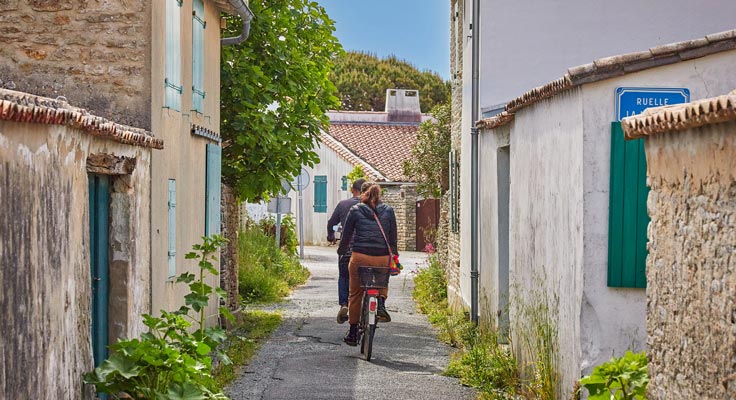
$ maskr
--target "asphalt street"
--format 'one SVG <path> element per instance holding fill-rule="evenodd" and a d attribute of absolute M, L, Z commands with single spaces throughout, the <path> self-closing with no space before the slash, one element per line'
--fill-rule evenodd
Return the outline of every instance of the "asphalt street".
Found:
<path fill-rule="evenodd" d="M 401 275 L 391 278 L 387 306 L 393 322 L 380 324 L 375 336 L 372 359 L 369 363 L 361 357 L 359 347 L 346 346 L 341 340 L 348 328 L 348 324 L 338 325 L 335 320 L 337 310 L 337 257 L 334 247 L 306 247 L 304 263 L 312 273 L 311 278 L 305 285 L 297 289 L 287 301 L 279 306 L 284 312 L 284 323 L 263 346 L 258 354 L 225 391 L 233 399 L 298 399 L 302 400 L 319 399 L 415 399 L 419 400 L 442 399 L 475 399 L 475 391 L 459 384 L 456 379 L 441 375 L 448 362 L 451 348 L 436 340 L 436 334 L 424 315 L 418 313 L 411 296 L 413 286 L 412 273 L 426 258 L 423 253 L 401 253 L 401 260 L 404 270 Z"/>

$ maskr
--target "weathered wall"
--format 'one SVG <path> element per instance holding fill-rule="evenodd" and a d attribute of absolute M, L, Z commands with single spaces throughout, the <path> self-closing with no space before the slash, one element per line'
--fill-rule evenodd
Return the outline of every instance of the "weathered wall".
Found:
<path fill-rule="evenodd" d="M 647 259 L 647 316 L 649 372 L 652 379 L 648 387 L 649 399 L 695 398 L 700 399 L 717 399 L 736 398 L 736 241 L 736 123 L 731 122 L 683 131 L 660 134 L 646 138 L 649 185 L 651 189 L 648 201 L 648 211 L 651 218 L 649 229 L 649 255 Z"/>
<path fill-rule="evenodd" d="M 398 243 L 397 244 L 399 251 L 416 251 L 416 207 L 417 193 L 415 184 L 390 185 L 386 184 L 381 186 L 383 190 L 382 197 L 382 201 L 391 206 L 394 210 L 396 218 Z"/>
<path fill-rule="evenodd" d="M 462 83 L 471 81 L 462 79 L 466 71 L 465 65 L 469 68 L 470 62 L 465 63 L 465 49 L 470 42 L 466 37 L 466 8 L 467 0 L 452 0 L 450 6 L 451 30 L 450 34 L 452 85 L 451 101 L 452 119 L 451 135 L 452 139 L 452 148 L 462 155 L 462 141 L 466 140 L 463 135 L 463 127 L 469 127 L 469 114 L 463 112 L 465 101 L 470 99 L 463 97 L 466 86 Z M 442 203 L 443 210 L 448 209 L 442 213 L 447 216 L 445 223 L 447 227 L 445 241 L 447 248 L 438 250 L 447 253 L 443 263 L 446 269 L 448 277 L 448 302 L 455 308 L 466 308 L 469 304 L 469 294 L 467 300 L 463 299 L 460 287 L 461 277 L 460 256 L 461 252 L 459 232 L 452 232 L 450 225 L 449 208 L 449 200 Z M 461 214 L 459 225 L 461 227 L 468 224 L 463 223 L 464 219 Z M 460 183 L 460 198 L 463 197 L 463 184 Z M 467 272 L 465 276 L 469 279 Z"/>
<path fill-rule="evenodd" d="M 190 133 L 193 124 L 219 135 L 220 130 L 219 107 L 220 96 L 219 82 L 220 47 L 219 12 L 210 1 L 205 1 L 205 58 L 204 67 L 205 85 L 204 114 L 192 110 L 192 1 L 185 1 L 181 9 L 182 20 L 181 29 L 181 77 L 184 89 L 182 94 L 180 111 L 164 107 L 165 55 L 165 1 L 156 1 L 152 3 L 152 48 L 161 50 L 152 54 L 151 122 L 153 134 L 166 142 L 165 150 L 154 152 L 152 159 L 151 185 L 152 203 L 152 310 L 155 315 L 162 309 L 177 310 L 184 302 L 183 297 L 190 290 L 183 284 L 176 284 L 168 276 L 168 179 L 175 179 L 177 195 L 176 270 L 177 275 L 187 271 L 194 272 L 198 270 L 195 262 L 184 257 L 205 233 L 206 144 L 215 142 Z M 219 315 L 217 303 L 211 300 L 206 312 L 208 324 L 216 324 Z M 207 278 L 207 285 L 219 286 L 219 277 L 211 276 Z"/>
<path fill-rule="evenodd" d="M 580 354 L 580 310 L 583 282 L 583 175 L 582 98 L 581 91 L 576 89 L 539 102 L 517 113 L 510 134 L 510 234 L 511 324 L 514 344 L 517 348 L 523 344 L 520 335 L 532 333 L 531 320 L 524 310 L 548 302 L 550 310 L 546 317 L 557 329 L 557 364 L 559 375 L 558 398 L 567 398 L 575 381 L 580 378 L 579 360 Z M 525 355 L 522 362 L 529 361 Z"/>
<path fill-rule="evenodd" d="M 64 96 L 74 105 L 88 109 L 94 114 L 131 126 L 150 129 L 151 57 L 151 2 L 147 0 L 113 1 L 31 0 L 5 0 L 0 3 L 0 74 L 0 87 L 51 97 Z"/>
<path fill-rule="evenodd" d="M 635 73 L 583 86 L 584 152 L 584 226 L 583 230 L 585 241 L 583 303 L 581 314 L 581 374 L 589 374 L 595 366 L 615 356 L 621 356 L 627 348 L 636 351 L 644 350 L 646 345 L 646 293 L 643 289 L 611 288 L 607 287 L 608 239 L 608 214 L 610 166 L 610 124 L 614 119 L 615 109 L 614 94 L 617 87 L 687 87 L 690 91 L 692 100 L 704 98 L 730 91 L 736 86 L 736 51 L 731 51 Z"/>
<path fill-rule="evenodd" d="M 352 197 L 350 190 L 342 190 L 342 177 L 348 175 L 354 167 L 325 144 L 320 143 L 316 151 L 321 161 L 312 168 L 304 168 L 309 172 L 310 180 L 307 188 L 302 192 L 303 214 L 303 224 L 304 244 L 328 246 L 327 237 L 327 221 L 331 216 L 338 202 Z M 318 175 L 327 175 L 327 213 L 314 213 L 314 178 Z M 288 195 L 291 199 L 292 215 L 298 223 L 298 193 L 293 189 Z"/>
<path fill-rule="evenodd" d="M 505 300 L 509 300 L 507 296 L 503 298 L 499 265 L 499 208 L 500 204 L 498 182 L 498 154 L 501 148 L 509 145 L 510 124 L 495 129 L 483 131 L 479 138 L 479 153 L 484 155 L 479 161 L 480 186 L 479 197 L 479 202 L 482 206 L 479 211 L 479 234 L 480 238 L 479 255 L 479 303 L 480 323 L 497 327 L 499 315 L 507 312 Z"/>
<path fill-rule="evenodd" d="M 0 196 L 3 206 L 0 210 L 0 291 L 0 334 L 2 338 L 0 349 L 0 398 L 17 399 L 53 398 L 74 400 L 89 397 L 83 391 L 82 374 L 92 369 L 92 351 L 90 343 L 90 302 L 91 298 L 87 156 L 92 153 L 104 153 L 137 158 L 132 175 L 115 179 L 112 202 L 110 267 L 111 277 L 124 277 L 129 285 L 111 281 L 110 335 L 133 337 L 143 332 L 141 313 L 149 312 L 149 260 L 150 254 L 149 197 L 150 149 L 128 146 L 94 137 L 78 130 L 56 125 L 40 125 L 0 121 Z M 119 240 L 125 236 L 136 239 L 121 247 Z"/>
<path fill-rule="evenodd" d="M 220 255 L 220 287 L 224 289 L 227 293 L 226 305 L 228 309 L 234 311 L 240 309 L 239 294 L 239 283 L 238 278 L 239 274 L 238 239 L 238 230 L 240 226 L 240 213 L 233 189 L 229 185 L 222 184 L 221 205 L 221 234 L 228 239 L 228 243 L 221 248 Z"/>

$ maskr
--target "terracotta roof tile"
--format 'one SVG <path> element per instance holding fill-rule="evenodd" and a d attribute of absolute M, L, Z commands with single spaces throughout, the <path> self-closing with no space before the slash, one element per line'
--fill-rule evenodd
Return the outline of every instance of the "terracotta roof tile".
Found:
<path fill-rule="evenodd" d="M 627 139 L 634 139 L 666 132 L 683 130 L 711 124 L 729 121 L 736 121 L 736 90 L 730 94 L 696 101 L 688 103 L 647 109 L 642 113 L 622 120 L 622 126 Z"/>
<path fill-rule="evenodd" d="M 164 144 L 162 139 L 154 137 L 148 131 L 119 124 L 98 116 L 92 115 L 86 110 L 70 106 L 66 101 L 53 99 L 37 96 L 31 94 L 4 89 L 0 89 L 0 120 L 29 123 L 60 125 L 64 125 L 79 129 L 92 135 L 102 137 L 125 144 L 162 149 Z"/>
<path fill-rule="evenodd" d="M 323 144 L 331 149 L 354 166 L 361 166 L 367 177 L 374 181 L 385 181 L 388 179 L 372 166 L 356 155 L 341 143 L 327 133 L 323 132 L 321 133 L 320 138 Z"/>
<path fill-rule="evenodd" d="M 330 125 L 329 134 L 357 156 L 376 169 L 390 181 L 403 182 L 409 182 L 408 178 L 403 173 L 403 161 L 411 157 L 411 149 L 416 141 L 419 125 L 415 124 L 341 123 L 334 122 Z"/>

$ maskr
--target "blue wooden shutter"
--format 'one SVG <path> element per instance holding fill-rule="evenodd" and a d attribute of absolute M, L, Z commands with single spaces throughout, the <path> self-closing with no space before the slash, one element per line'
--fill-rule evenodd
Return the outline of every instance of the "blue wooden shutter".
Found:
<path fill-rule="evenodd" d="M 205 218 L 205 235 L 208 236 L 220 233 L 220 219 L 221 197 L 221 147 L 214 144 L 207 144 L 206 177 L 206 205 Z"/>
<path fill-rule="evenodd" d="M 643 139 L 625 141 L 620 122 L 613 122 L 611 129 L 611 159 L 609 205 L 608 277 L 608 287 L 619 287 L 646 288 L 646 275 L 645 268 L 647 252 L 647 229 L 650 219 L 647 213 L 646 205 L 649 189 L 646 185 L 646 161 Z"/>
<path fill-rule="evenodd" d="M 318 213 L 327 213 L 327 176 L 322 175 L 320 176 L 315 176 L 314 183 L 314 211 Z"/>
<path fill-rule="evenodd" d="M 92 295 L 91 304 L 91 334 L 94 362 L 96 368 L 108 357 L 108 317 L 109 295 L 109 260 L 108 256 L 109 238 L 110 181 L 108 176 L 100 175 L 89 175 L 90 251 L 90 258 Z"/>
<path fill-rule="evenodd" d="M 181 104 L 182 83 L 181 76 L 181 6 L 182 4 L 180 0 L 166 0 L 165 48 L 165 107 L 179 111 Z"/>
<path fill-rule="evenodd" d="M 170 278 L 176 276 L 176 180 L 170 179 L 168 183 L 168 262 L 168 277 Z"/>
<path fill-rule="evenodd" d="M 192 33 L 192 109 L 202 113 L 204 112 L 204 100 L 205 96 L 204 85 L 204 61 L 205 57 L 204 48 L 204 34 L 206 26 L 204 11 L 204 5 L 203 0 L 194 0 L 193 4 Z"/>

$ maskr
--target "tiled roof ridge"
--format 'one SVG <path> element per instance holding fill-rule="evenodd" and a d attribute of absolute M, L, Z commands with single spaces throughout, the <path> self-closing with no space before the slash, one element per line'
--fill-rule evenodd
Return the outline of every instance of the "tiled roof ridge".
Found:
<path fill-rule="evenodd" d="M 703 38 L 655 46 L 646 51 L 630 53 L 597 59 L 591 63 L 569 68 L 564 76 L 556 80 L 533 89 L 510 101 L 504 109 L 509 113 L 513 113 L 532 104 L 583 84 L 590 83 L 623 75 L 629 73 L 697 58 L 724 51 L 736 49 L 736 29 L 707 35 Z M 494 119 L 505 118 L 500 115 L 476 122 L 476 126 L 481 127 L 488 125 L 496 127 L 501 126 L 511 121 L 508 117 L 502 122 Z"/>
<path fill-rule="evenodd" d="M 383 174 L 370 164 L 358 156 L 338 140 L 326 132 L 322 131 L 320 137 L 321 141 L 351 164 L 355 166 L 361 166 L 366 174 L 368 174 L 371 179 L 375 181 L 386 181 L 388 180 Z"/>
<path fill-rule="evenodd" d="M 421 125 L 421 122 L 395 122 L 373 121 L 330 121 L 330 124 L 339 125 L 368 125 L 391 126 L 398 126 L 396 127 L 406 126 L 417 127 Z"/>
<path fill-rule="evenodd" d="M 672 131 L 677 131 L 694 128 L 706 125 L 729 121 L 736 121 L 736 91 L 729 94 L 681 104 L 646 109 L 643 113 L 623 119 L 622 125 L 626 139 L 634 139 Z"/>
<path fill-rule="evenodd" d="M 162 139 L 154 137 L 151 133 L 145 130 L 116 123 L 105 118 L 93 115 L 84 109 L 73 107 L 63 100 L 48 98 L 6 89 L 0 89 L 0 120 L 19 122 L 69 126 L 89 133 L 94 136 L 104 137 L 121 143 L 158 149 L 163 149 L 164 144 Z"/>

